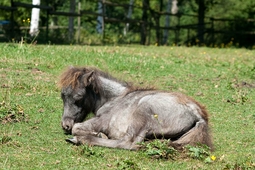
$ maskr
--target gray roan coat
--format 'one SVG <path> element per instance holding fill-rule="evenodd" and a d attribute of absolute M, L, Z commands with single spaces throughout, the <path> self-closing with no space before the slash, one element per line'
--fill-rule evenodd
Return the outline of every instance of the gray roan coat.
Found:
<path fill-rule="evenodd" d="M 138 142 L 157 138 L 170 139 L 170 145 L 180 148 L 188 144 L 193 145 L 200 144 L 204 144 L 212 148 L 212 144 L 209 132 L 208 123 L 208 115 L 204 107 L 191 98 L 183 94 L 179 93 L 149 89 L 143 89 L 135 88 L 127 83 L 120 81 L 108 74 L 96 68 L 90 67 L 73 67 L 67 69 L 62 75 L 60 79 L 59 84 L 62 90 L 61 95 L 64 105 L 64 109 L 62 117 L 62 127 L 65 132 L 74 136 L 66 141 L 76 144 L 87 144 L 115 148 L 119 148 L 135 150 L 139 148 Z M 92 112 L 95 116 L 85 121 L 86 116 Z"/>

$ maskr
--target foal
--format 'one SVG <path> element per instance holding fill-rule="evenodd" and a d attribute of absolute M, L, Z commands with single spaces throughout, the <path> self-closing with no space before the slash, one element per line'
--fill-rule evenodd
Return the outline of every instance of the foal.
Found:
<path fill-rule="evenodd" d="M 206 109 L 196 101 L 186 95 L 179 93 L 157 90 L 137 89 L 125 82 L 120 81 L 108 74 L 96 68 L 90 67 L 85 67 L 81 68 L 73 67 L 66 70 L 62 75 L 59 84 L 62 90 L 61 95 L 63 101 L 64 107 L 62 118 L 62 127 L 65 132 L 74 135 L 67 141 L 77 144 L 88 144 L 115 148 L 119 148 L 135 150 L 139 148 L 137 144 L 145 139 L 162 138 L 171 140 L 171 145 L 178 148 L 188 144 L 193 145 L 200 144 L 204 144 L 212 148 L 212 144 L 209 132 L 208 123 L 208 115 Z M 85 121 L 84 120 L 91 111 L 95 116 Z M 98 137 L 104 133 L 107 137 Z"/>

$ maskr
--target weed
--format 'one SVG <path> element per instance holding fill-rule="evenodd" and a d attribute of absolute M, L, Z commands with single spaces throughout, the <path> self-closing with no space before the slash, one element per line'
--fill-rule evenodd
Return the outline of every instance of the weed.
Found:
<path fill-rule="evenodd" d="M 100 151 L 96 151 L 95 152 L 94 147 L 90 146 L 85 144 L 86 145 L 81 146 L 80 154 L 85 156 L 88 157 L 102 157 L 104 156 L 104 152 Z"/>
<path fill-rule="evenodd" d="M 160 159 L 172 159 L 174 160 L 177 153 L 177 152 L 173 147 L 169 146 L 169 140 L 162 140 L 156 139 L 152 141 L 147 143 L 143 143 L 141 144 L 145 149 L 145 154 L 153 158 Z"/>
<path fill-rule="evenodd" d="M 202 160 L 206 163 L 211 163 L 216 160 L 216 156 L 212 155 L 210 157 L 210 149 L 209 147 L 205 145 L 201 145 L 195 146 L 187 145 L 186 147 L 185 145 L 186 153 L 189 157 L 190 157 L 194 159 Z"/>
<path fill-rule="evenodd" d="M 244 104 L 249 100 L 248 96 L 248 92 L 244 90 L 235 90 L 233 95 L 227 99 L 227 102 L 234 104 L 239 104 L 237 103 Z"/>
<path fill-rule="evenodd" d="M 231 169 L 236 170 L 240 170 L 245 169 L 249 170 L 250 169 L 254 169 L 255 167 L 255 162 L 254 162 L 250 160 L 246 160 L 248 161 L 240 162 L 235 162 L 234 164 L 230 163 L 226 164 L 224 169 L 233 170 Z"/>
<path fill-rule="evenodd" d="M 5 136 L 0 137 L 0 144 L 5 144 L 13 140 L 12 139 L 10 136 L 6 135 L 3 135 Z"/>
<path fill-rule="evenodd" d="M 140 169 L 137 164 L 133 161 L 129 159 L 127 159 L 117 162 L 117 168 L 121 170 L 127 170 L 125 169 L 132 170 L 136 170 Z"/>

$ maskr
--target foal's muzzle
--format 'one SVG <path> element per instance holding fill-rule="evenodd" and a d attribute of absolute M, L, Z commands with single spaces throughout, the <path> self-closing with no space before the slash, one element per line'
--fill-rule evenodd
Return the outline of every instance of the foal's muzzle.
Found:
<path fill-rule="evenodd" d="M 66 119 L 62 120 L 61 124 L 62 126 L 63 131 L 64 130 L 66 134 L 71 134 L 72 128 L 74 124 L 74 120 L 70 119 Z"/>

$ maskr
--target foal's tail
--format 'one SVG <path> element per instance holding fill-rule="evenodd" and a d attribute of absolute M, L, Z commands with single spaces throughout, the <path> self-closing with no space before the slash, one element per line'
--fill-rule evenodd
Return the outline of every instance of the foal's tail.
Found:
<path fill-rule="evenodd" d="M 213 149 L 213 145 L 211 139 L 211 137 L 209 133 L 209 129 L 208 124 L 204 119 L 200 119 L 193 128 L 188 131 L 188 132 L 183 135 L 177 140 L 171 143 L 170 145 L 171 145 L 177 149 L 179 149 L 183 147 L 183 146 L 188 144 L 191 145 L 204 144 L 208 146 L 212 151 Z"/>

